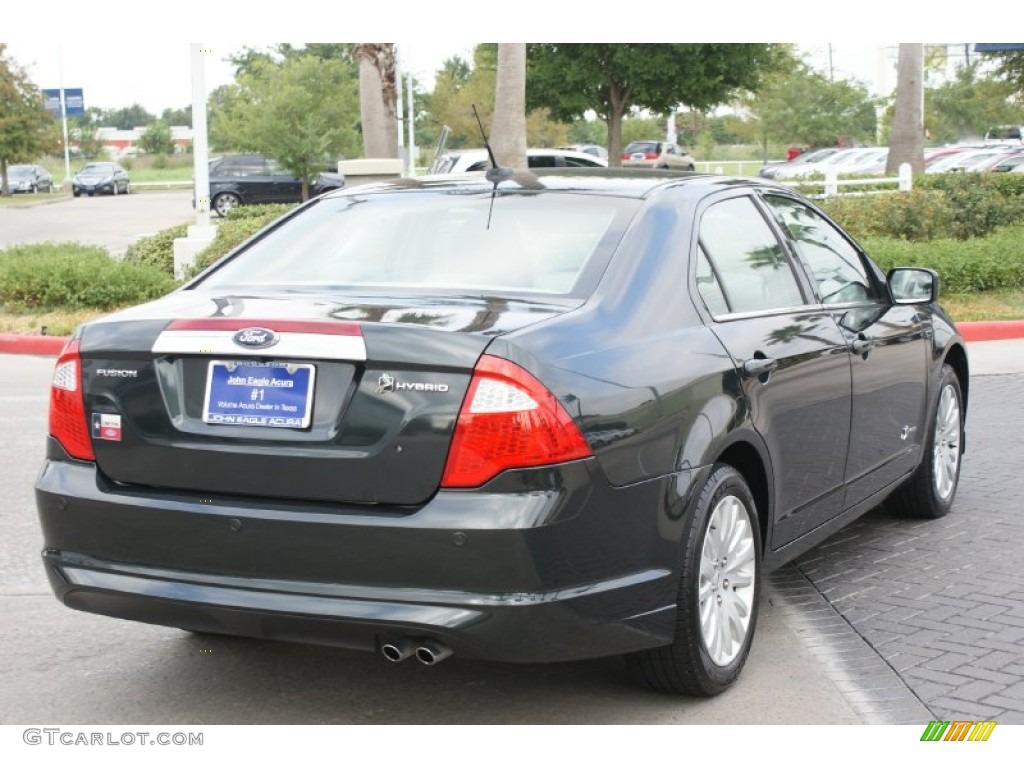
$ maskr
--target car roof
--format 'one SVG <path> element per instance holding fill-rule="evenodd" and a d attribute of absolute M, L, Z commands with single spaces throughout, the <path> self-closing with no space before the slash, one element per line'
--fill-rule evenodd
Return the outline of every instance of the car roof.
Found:
<path fill-rule="evenodd" d="M 554 192 L 571 192 L 643 199 L 663 189 L 682 186 L 706 192 L 735 187 L 765 188 L 791 193 L 789 188 L 760 178 L 740 177 L 638 168 L 617 168 L 588 167 L 584 168 L 547 168 L 524 172 L 546 190 Z M 403 178 L 394 181 L 343 189 L 329 193 L 323 197 L 343 197 L 350 194 L 379 193 L 402 191 L 440 191 L 478 187 L 480 192 L 490 192 L 495 186 L 485 178 L 484 171 Z M 515 182 L 506 182 L 499 187 L 500 192 L 516 190 Z"/>

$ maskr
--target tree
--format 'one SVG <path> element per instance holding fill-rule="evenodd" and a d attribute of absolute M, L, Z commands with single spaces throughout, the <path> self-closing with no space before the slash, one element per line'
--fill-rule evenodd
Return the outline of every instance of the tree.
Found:
<path fill-rule="evenodd" d="M 364 157 L 391 158 L 398 157 L 396 67 L 394 43 L 362 43 L 354 46 L 353 53 L 359 64 L 359 90 L 361 123 Z"/>
<path fill-rule="evenodd" d="M 1014 86 L 1006 80 L 983 74 L 980 70 L 980 63 L 976 60 L 958 68 L 953 79 L 935 88 L 927 89 L 925 95 L 925 124 L 932 140 L 941 143 L 953 142 L 967 138 L 984 136 L 986 130 L 992 126 L 1016 123 L 1020 121 L 1020 107 L 1013 104 Z"/>
<path fill-rule="evenodd" d="M 140 148 L 149 155 L 169 155 L 174 153 L 174 146 L 170 126 L 162 120 L 158 120 L 149 125 L 141 135 L 139 141 Z"/>
<path fill-rule="evenodd" d="M 6 45 L 0 42 L 0 195 L 6 196 L 10 194 L 7 172 L 10 163 L 35 161 L 39 156 L 56 148 L 59 141 L 53 118 L 43 107 L 43 100 L 40 91 L 30 80 L 25 69 L 6 55 Z"/>
<path fill-rule="evenodd" d="M 211 134 L 235 149 L 260 153 L 274 160 L 303 181 L 302 199 L 307 199 L 310 183 L 316 179 L 326 164 L 333 162 L 340 156 L 358 155 L 359 137 L 356 127 L 359 115 L 357 85 L 347 64 L 339 60 L 321 60 L 314 56 L 306 55 L 278 61 L 267 59 L 254 61 L 251 70 L 239 76 L 237 84 L 219 91 L 215 108 L 211 107 Z"/>
<path fill-rule="evenodd" d="M 490 140 L 498 166 L 526 169 L 526 106 L 525 99 L 526 81 L 526 43 L 500 43 L 498 49 L 494 113 L 491 125 Z"/>
<path fill-rule="evenodd" d="M 919 43 L 900 43 L 898 51 L 896 97 L 886 169 L 886 175 L 894 174 L 902 163 L 908 162 L 915 173 L 922 173 L 924 169 L 923 147 L 924 139 L 923 112 L 923 45 Z"/>
<path fill-rule="evenodd" d="M 758 126 L 763 146 L 769 141 L 813 147 L 835 146 L 840 139 L 850 138 L 860 141 L 872 141 L 876 134 L 876 116 L 875 105 L 866 88 L 858 82 L 842 79 L 833 80 L 800 62 L 788 72 L 774 73 L 767 78 L 761 91 L 746 101 L 746 105 Z"/>
<path fill-rule="evenodd" d="M 622 145 L 621 129 L 623 117 L 634 107 L 665 115 L 682 104 L 704 111 L 728 100 L 738 89 L 756 90 L 765 74 L 778 66 L 789 50 L 784 46 L 763 44 L 532 44 L 528 46 L 527 69 L 527 95 L 529 107 L 548 107 L 554 119 L 571 121 L 592 110 L 608 124 L 609 163 L 619 165 Z"/>
<path fill-rule="evenodd" d="M 1024 94 L 1024 50 L 1011 50 L 1000 52 L 987 53 L 983 55 L 998 62 L 998 75 L 1004 79 L 1013 89 L 1018 94 Z"/>
<path fill-rule="evenodd" d="M 113 127 L 123 130 L 130 130 L 136 127 L 149 125 L 157 119 L 137 102 L 128 107 L 104 111 L 102 118 L 104 125 Z"/>
<path fill-rule="evenodd" d="M 170 126 L 192 126 L 192 105 L 187 105 L 186 107 L 177 109 L 165 108 L 160 118 L 160 120 Z"/>
<path fill-rule="evenodd" d="M 476 106 L 484 126 L 492 125 L 498 64 L 498 44 L 481 44 L 475 47 L 472 66 L 458 57 L 447 60 L 435 79 L 435 88 L 429 99 L 429 120 L 437 127 L 444 125 L 449 127 L 448 147 L 482 146 L 482 138 L 471 109 Z M 567 142 L 569 126 L 565 123 L 552 120 L 547 110 L 533 109 L 527 114 L 526 131 L 528 146 L 554 146 Z"/>
<path fill-rule="evenodd" d="M 88 107 L 84 114 L 68 118 L 69 130 L 69 137 L 74 141 L 79 153 L 83 158 L 90 159 L 100 156 L 104 149 L 104 142 L 99 138 L 98 130 L 101 125 L 102 110 L 95 107 Z"/>

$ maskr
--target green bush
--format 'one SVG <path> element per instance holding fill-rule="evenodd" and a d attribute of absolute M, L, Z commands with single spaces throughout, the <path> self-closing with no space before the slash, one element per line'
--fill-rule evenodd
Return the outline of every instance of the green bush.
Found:
<path fill-rule="evenodd" d="M 977 173 L 947 173 L 928 175 L 915 179 L 915 184 L 928 189 L 940 190 L 945 195 L 953 215 L 950 227 L 950 236 L 959 239 L 984 236 L 999 227 L 1024 219 L 1024 199 L 1019 182 L 998 180 L 1011 174 Z"/>
<path fill-rule="evenodd" d="M 953 214 L 945 194 L 937 190 L 916 189 L 909 193 L 902 193 L 862 196 L 841 196 L 827 199 L 821 203 L 823 209 L 837 222 L 858 239 L 874 234 L 915 241 L 930 240 L 937 237 L 950 236 Z"/>
<path fill-rule="evenodd" d="M 861 244 L 885 271 L 897 266 L 916 266 L 934 268 L 940 275 L 943 293 L 966 293 L 1004 288 L 1024 288 L 1024 250 L 1020 247 L 1024 234 L 1024 223 L 1000 229 L 987 237 L 962 240 L 946 238 L 916 243 L 889 237 L 870 236 L 861 239 Z"/>
<path fill-rule="evenodd" d="M 228 211 L 226 216 L 227 220 L 256 218 L 263 219 L 270 217 L 275 218 L 284 214 L 296 207 L 294 204 L 286 204 L 270 204 L 262 205 L 242 206 L 234 208 Z"/>
<path fill-rule="evenodd" d="M 966 239 L 985 236 L 1001 227 L 1024 219 L 1024 183 L 1012 179 L 1012 174 L 951 173 L 915 177 L 913 192 L 862 196 L 842 196 L 825 200 L 820 204 L 828 213 L 856 237 L 883 235 L 916 241 L 940 238 Z"/>
<path fill-rule="evenodd" d="M 103 248 L 73 243 L 46 243 L 13 247 L 0 252 L 0 300 L 9 311 L 18 312 L 29 310 L 70 310 L 91 309 L 108 310 L 128 304 L 138 303 L 159 297 L 176 287 L 173 279 L 154 267 L 124 263 L 113 260 Z"/>
<path fill-rule="evenodd" d="M 187 236 L 188 225 L 184 224 L 163 230 L 151 236 L 139 239 L 128 248 L 122 261 L 129 264 L 150 266 L 156 268 L 173 277 L 173 240 Z"/>

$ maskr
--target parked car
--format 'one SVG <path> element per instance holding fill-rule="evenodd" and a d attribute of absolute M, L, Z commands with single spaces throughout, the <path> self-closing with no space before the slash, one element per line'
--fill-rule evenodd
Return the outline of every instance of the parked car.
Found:
<path fill-rule="evenodd" d="M 52 192 L 52 176 L 46 169 L 39 165 L 25 164 L 11 165 L 7 169 L 9 191 L 13 194 L 20 193 L 36 193 L 40 191 Z"/>
<path fill-rule="evenodd" d="M 641 167 L 688 171 L 693 171 L 695 167 L 693 158 L 689 155 L 686 149 L 670 143 L 657 141 L 634 141 L 627 145 L 621 155 L 621 167 Z"/>
<path fill-rule="evenodd" d="M 776 162 L 763 165 L 757 173 L 760 177 L 772 179 L 777 178 L 780 173 L 784 174 L 794 168 L 799 168 L 811 163 L 818 163 L 841 150 L 837 147 L 808 150 L 785 162 Z"/>
<path fill-rule="evenodd" d="M 606 148 L 595 144 L 574 144 L 568 146 L 560 147 L 557 149 L 575 151 L 590 154 L 603 160 L 607 161 L 608 157 L 608 153 Z"/>
<path fill-rule="evenodd" d="M 926 167 L 926 173 L 943 173 L 982 170 L 985 165 L 996 162 L 1012 153 L 1003 146 L 983 149 L 969 149 L 965 151 L 948 155 L 937 160 Z"/>
<path fill-rule="evenodd" d="M 277 162 L 257 154 L 223 156 L 209 162 L 211 210 L 223 217 L 229 210 L 241 205 L 300 202 L 302 198 L 302 181 L 293 174 L 281 168 Z M 344 178 L 337 170 L 337 164 L 325 163 L 324 170 L 309 188 L 309 196 L 314 197 L 326 192 L 342 188 L 345 183 Z"/>
<path fill-rule="evenodd" d="M 733 684 L 749 655 L 764 574 L 818 544 L 878 504 L 921 519 L 942 517 L 952 509 L 960 472 L 969 384 L 965 343 L 937 302 L 937 273 L 921 268 L 884 271 L 815 205 L 785 187 L 754 179 L 572 168 L 517 175 L 496 184 L 482 175 L 416 179 L 328 193 L 289 213 L 166 298 L 86 323 L 75 332 L 55 363 L 45 463 L 35 485 L 46 572 L 56 596 L 70 608 L 190 630 L 341 646 L 434 665 L 451 655 L 514 662 L 552 662 L 624 654 L 638 679 L 662 691 L 712 696 Z"/>
<path fill-rule="evenodd" d="M 588 153 L 562 149 L 527 149 L 527 161 L 529 169 L 540 169 L 566 167 L 590 168 L 595 167 L 607 167 L 607 162 Z M 492 166 L 486 149 L 458 149 L 449 151 L 437 157 L 428 172 L 429 175 L 461 173 L 483 171 Z"/>
<path fill-rule="evenodd" d="M 114 195 L 131 193 L 131 188 L 129 176 L 126 170 L 118 164 L 113 162 L 90 162 L 80 171 L 73 176 L 72 183 L 73 196 L 78 197 L 83 193 L 89 196 L 99 193 L 108 193 Z"/>
<path fill-rule="evenodd" d="M 848 174 L 859 173 L 858 168 L 864 163 L 869 162 L 876 165 L 878 156 L 881 150 L 877 148 L 850 148 L 840 150 L 831 154 L 819 161 L 790 165 L 786 168 L 779 168 L 775 173 L 775 180 L 784 180 L 806 178 L 813 176 L 825 176 L 832 168 L 839 174 Z"/>

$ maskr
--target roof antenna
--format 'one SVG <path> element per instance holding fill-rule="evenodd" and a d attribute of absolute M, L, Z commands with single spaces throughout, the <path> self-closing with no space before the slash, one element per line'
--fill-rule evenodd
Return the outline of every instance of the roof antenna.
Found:
<path fill-rule="evenodd" d="M 493 183 L 492 194 L 489 206 L 488 216 L 486 229 L 489 230 L 493 211 L 493 205 L 498 184 L 512 178 L 514 174 L 513 169 L 499 167 L 485 131 L 483 127 L 475 104 L 472 104 L 472 109 L 486 148 L 492 167 L 487 170 L 485 176 L 487 180 Z"/>

